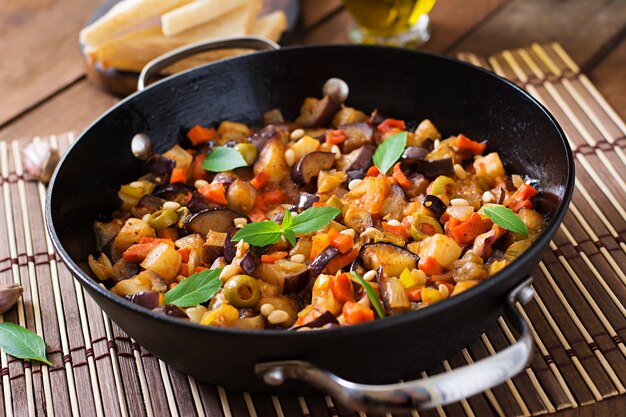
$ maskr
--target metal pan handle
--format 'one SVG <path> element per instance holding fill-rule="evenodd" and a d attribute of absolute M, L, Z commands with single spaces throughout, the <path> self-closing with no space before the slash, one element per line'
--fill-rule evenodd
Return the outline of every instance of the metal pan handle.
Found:
<path fill-rule="evenodd" d="M 427 409 L 451 403 L 484 391 L 502 383 L 518 374 L 527 366 L 532 354 L 532 338 L 528 325 L 516 308 L 516 301 L 525 304 L 533 298 L 535 292 L 530 285 L 532 279 L 528 279 L 508 294 L 505 306 L 505 316 L 520 333 L 519 341 L 494 355 L 463 367 L 425 379 L 387 385 L 368 385 L 350 382 L 339 377 L 308 362 L 300 361 L 283 361 L 257 364 L 255 371 L 267 384 L 277 386 L 283 384 L 286 379 L 292 379 L 305 381 L 320 390 L 326 392 L 348 407 L 360 411 L 381 411 L 417 409 Z"/>
<path fill-rule="evenodd" d="M 280 49 L 279 45 L 272 41 L 261 37 L 251 36 L 242 37 L 224 38 L 198 42 L 173 50 L 154 59 L 147 63 L 139 75 L 138 80 L 137 90 L 141 91 L 145 89 L 147 81 L 162 70 L 180 60 L 201 52 L 205 52 L 222 49 L 236 49 L 273 50 Z"/>

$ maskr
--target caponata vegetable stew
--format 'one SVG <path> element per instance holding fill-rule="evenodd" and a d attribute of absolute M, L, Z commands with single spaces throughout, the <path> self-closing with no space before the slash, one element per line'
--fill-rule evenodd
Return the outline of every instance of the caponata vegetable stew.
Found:
<path fill-rule="evenodd" d="M 444 138 L 430 120 L 401 120 L 388 117 L 376 110 L 370 115 L 328 97 L 306 99 L 295 122 L 285 121 L 279 108 L 263 113 L 264 126 L 258 129 L 233 121 L 223 121 L 214 127 L 195 125 L 180 142 L 166 152 L 149 156 L 146 175 L 119 188 L 120 209 L 107 220 L 94 222 L 97 252 L 87 260 L 92 273 L 113 292 L 147 308 L 204 325 L 252 329 L 274 328 L 304 330 L 357 324 L 417 310 L 457 295 L 503 269 L 528 248 L 544 229 L 545 218 L 532 207 L 537 183 L 506 172 L 499 155 L 479 139 L 458 134 Z"/>

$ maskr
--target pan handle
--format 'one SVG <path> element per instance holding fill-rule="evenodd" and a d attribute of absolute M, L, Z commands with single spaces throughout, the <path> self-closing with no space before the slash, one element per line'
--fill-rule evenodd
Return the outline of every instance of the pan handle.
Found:
<path fill-rule="evenodd" d="M 494 355 L 458 369 L 424 379 L 387 385 L 368 385 L 350 382 L 339 377 L 308 362 L 302 361 L 282 361 L 257 364 L 254 370 L 267 384 L 277 386 L 283 384 L 286 379 L 293 379 L 305 381 L 320 390 L 326 392 L 351 409 L 362 411 L 382 411 L 407 410 L 415 408 L 426 409 L 448 404 L 487 390 L 515 376 L 525 368 L 531 357 L 533 345 L 529 326 L 516 308 L 516 302 L 525 304 L 534 297 L 534 289 L 530 286 L 532 279 L 530 278 L 515 288 L 508 294 L 505 306 L 505 316 L 520 333 L 519 341 Z"/>
<path fill-rule="evenodd" d="M 222 49 L 235 49 L 274 50 L 281 48 L 278 44 L 270 40 L 261 37 L 253 36 L 214 39 L 207 41 L 203 41 L 184 46 L 164 54 L 148 62 L 142 70 L 138 78 L 137 90 L 141 91 L 145 89 L 147 81 L 153 76 L 165 68 L 180 60 L 201 52 L 205 52 Z"/>

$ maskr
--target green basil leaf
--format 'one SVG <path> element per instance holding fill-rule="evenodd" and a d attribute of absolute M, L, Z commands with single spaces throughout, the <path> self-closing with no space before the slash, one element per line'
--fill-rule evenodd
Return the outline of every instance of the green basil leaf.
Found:
<path fill-rule="evenodd" d="M 370 301 L 372 305 L 381 319 L 385 317 L 385 314 L 378 296 L 374 289 L 372 287 L 365 279 L 355 272 L 351 272 L 351 275 L 363 286 Z"/>
<path fill-rule="evenodd" d="M 16 324 L 8 322 L 2 322 L 0 325 L 0 347 L 7 353 L 17 358 L 23 359 L 36 360 L 53 367 L 53 364 L 46 358 L 46 346 L 41 336 L 33 333 L 27 329 Z"/>
<path fill-rule="evenodd" d="M 318 230 L 322 228 L 332 221 L 337 215 L 341 213 L 339 209 L 332 207 L 313 207 L 306 210 L 294 217 L 292 226 L 290 228 L 296 235 L 300 234 L 304 234 Z"/>
<path fill-rule="evenodd" d="M 295 247 L 296 245 L 296 237 L 293 231 L 289 229 L 284 231 L 284 236 L 291 245 Z"/>
<path fill-rule="evenodd" d="M 260 247 L 276 243 L 282 237 L 283 229 L 276 222 L 270 221 L 264 221 L 262 222 L 253 222 L 246 225 L 235 234 L 231 240 L 235 241 L 243 240 L 251 245 Z"/>
<path fill-rule="evenodd" d="M 520 218 L 510 209 L 503 206 L 496 205 L 492 206 L 485 206 L 483 209 L 484 214 L 496 224 L 506 229 L 524 236 L 524 237 L 528 237 L 528 231 L 526 226 Z"/>
<path fill-rule="evenodd" d="M 281 226 L 283 230 L 286 230 L 290 228 L 293 223 L 293 217 L 291 213 L 288 209 L 286 209 L 282 222 Z"/>
<path fill-rule="evenodd" d="M 177 286 L 166 292 L 165 299 L 165 304 L 173 304 L 180 307 L 188 307 L 195 306 L 207 301 L 216 294 L 218 290 L 222 287 L 222 281 L 218 278 L 223 268 L 215 268 L 217 269 L 206 270 L 196 273 L 182 280 Z"/>
<path fill-rule="evenodd" d="M 381 173 L 386 174 L 389 170 L 399 159 L 402 155 L 406 146 L 408 132 L 402 132 L 393 135 L 386 139 L 376 150 L 373 156 L 373 161 Z"/>
<path fill-rule="evenodd" d="M 233 148 L 220 146 L 211 151 L 204 160 L 202 165 L 205 170 L 213 172 L 221 172 L 231 170 L 240 167 L 247 166 L 247 164 L 240 152 Z"/>

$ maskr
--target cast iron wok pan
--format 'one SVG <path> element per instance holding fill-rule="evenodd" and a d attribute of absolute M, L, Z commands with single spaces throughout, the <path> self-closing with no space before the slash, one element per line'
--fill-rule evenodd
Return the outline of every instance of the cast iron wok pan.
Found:
<path fill-rule="evenodd" d="M 537 101 L 511 83 L 478 68 L 451 59 L 407 50 L 359 46 L 318 46 L 260 52 L 201 67 L 159 82 L 115 105 L 88 128 L 66 154 L 53 176 L 46 204 L 47 228 L 59 253 L 75 277 L 113 321 L 148 350 L 176 368 L 195 377 L 232 389 L 279 394 L 300 393 L 312 386 L 331 393 L 350 406 L 363 409 L 430 407 L 462 398 L 500 383 L 524 368 L 533 349 L 527 328 L 511 304 L 533 297 L 527 280 L 563 217 L 572 194 L 574 169 L 571 151 L 557 122 Z M 156 153 L 171 148 L 193 124 L 214 125 L 226 118 L 258 126 L 262 112 L 279 107 L 287 119 L 294 120 L 305 97 L 319 97 L 322 84 L 331 77 L 345 79 L 351 90 L 346 104 L 367 112 L 377 108 L 392 116 L 409 120 L 431 119 L 441 132 L 452 135 L 461 132 L 470 137 L 488 141 L 488 150 L 497 150 L 503 158 L 508 171 L 540 180 L 540 192 L 536 207 L 551 219 L 543 235 L 507 268 L 460 295 L 418 311 L 355 326 L 309 332 L 251 331 L 205 327 L 152 312 L 102 289 L 91 276 L 85 260 L 95 249 L 92 221 L 119 208 L 116 194 L 120 184 L 130 182 L 148 171 L 145 163 L 133 157 L 129 146 L 134 135 L 143 131 L 152 139 Z M 504 310 L 520 333 L 519 342 L 498 355 L 442 376 L 397 386 L 364 385 L 408 381 L 477 338 Z M 220 46 L 263 48 L 261 40 L 251 38 L 220 42 Z"/>

